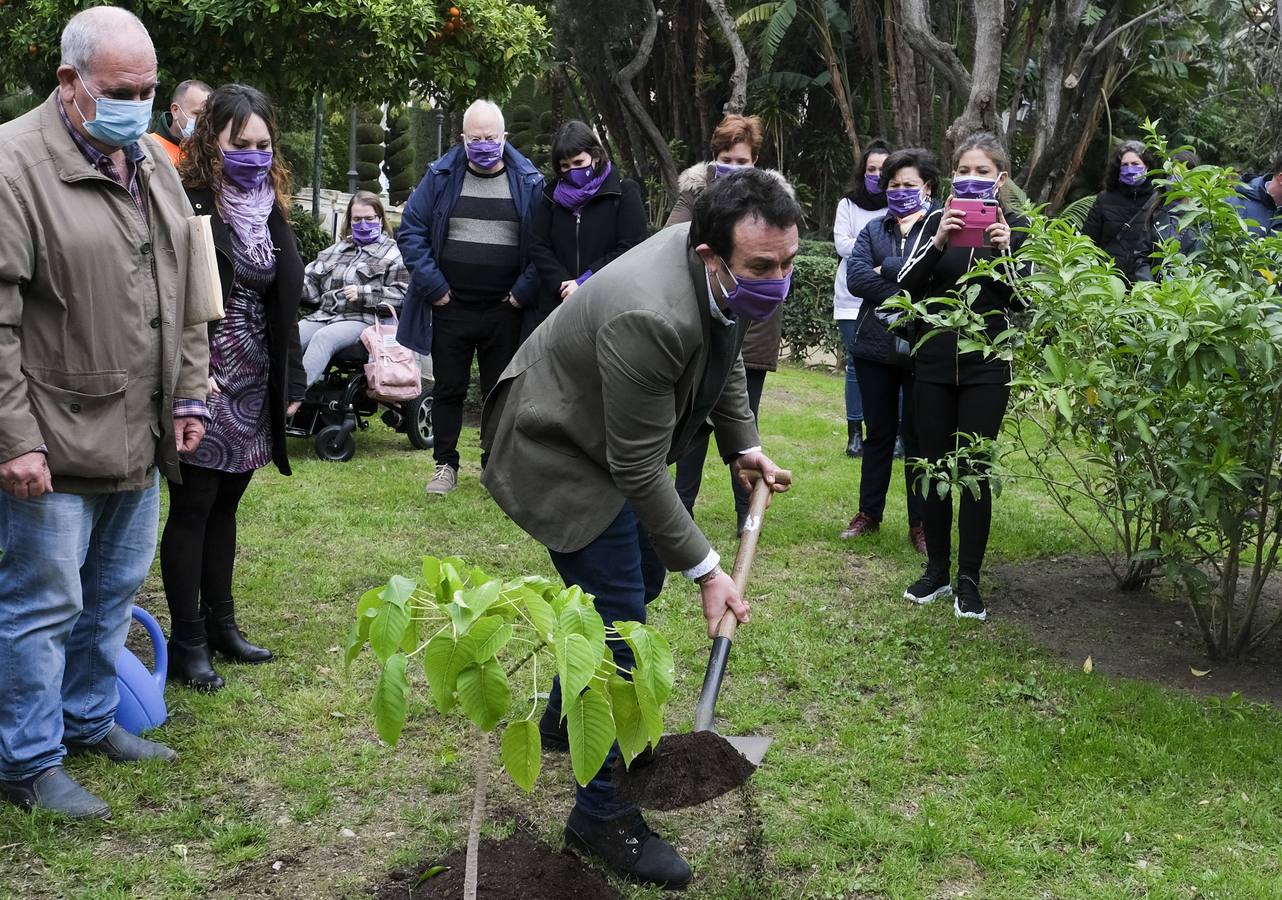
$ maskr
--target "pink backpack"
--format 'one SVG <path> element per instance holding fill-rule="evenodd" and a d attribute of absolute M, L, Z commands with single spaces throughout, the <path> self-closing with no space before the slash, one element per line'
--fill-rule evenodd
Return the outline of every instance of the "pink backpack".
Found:
<path fill-rule="evenodd" d="M 397 342 L 396 336 L 398 321 L 395 308 L 385 303 L 379 305 L 379 310 L 386 309 L 391 315 L 391 324 L 383 324 L 379 319 L 378 311 L 375 312 L 375 323 L 364 330 L 361 335 L 361 341 L 369 351 L 369 360 L 364 367 L 367 384 L 367 393 L 371 398 L 384 403 L 400 403 L 417 398 L 421 391 L 421 369 L 415 353 Z"/>

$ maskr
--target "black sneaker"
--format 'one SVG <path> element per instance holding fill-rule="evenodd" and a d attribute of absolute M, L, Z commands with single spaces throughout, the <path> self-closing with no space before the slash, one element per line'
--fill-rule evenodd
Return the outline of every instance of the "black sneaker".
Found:
<path fill-rule="evenodd" d="M 959 576 L 957 590 L 954 605 L 954 610 L 956 618 L 967 618 L 982 621 L 987 621 L 987 610 L 976 580 L 968 576 Z"/>
<path fill-rule="evenodd" d="M 924 574 L 916 581 L 908 587 L 904 594 L 904 599 L 919 605 L 925 605 L 952 595 L 952 589 L 947 571 L 934 569 L 928 564 Z"/>
<path fill-rule="evenodd" d="M 542 750 L 546 752 L 565 753 L 569 752 L 568 735 L 568 720 L 560 718 L 549 706 L 545 710 L 539 722 L 539 729 Z"/>
<path fill-rule="evenodd" d="M 568 846 L 599 857 L 615 872 L 630 880 L 657 885 L 667 888 L 683 888 L 693 878 L 690 867 L 671 845 L 648 827 L 639 811 L 631 810 L 611 819 L 595 819 L 580 812 L 576 807 L 570 814 L 565 827 L 565 839 Z"/>

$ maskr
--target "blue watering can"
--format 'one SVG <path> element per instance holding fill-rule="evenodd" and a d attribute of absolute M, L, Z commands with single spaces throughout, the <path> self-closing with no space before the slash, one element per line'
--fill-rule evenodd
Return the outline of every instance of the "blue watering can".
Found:
<path fill-rule="evenodd" d="M 167 720 L 167 709 L 164 697 L 167 669 L 167 647 L 164 635 L 157 621 L 145 610 L 135 605 L 132 609 L 132 615 L 147 631 L 153 645 L 156 667 L 151 673 L 132 652 L 124 647 L 117 660 L 117 671 L 119 702 L 115 718 L 117 724 L 136 735 L 162 724 Z"/>

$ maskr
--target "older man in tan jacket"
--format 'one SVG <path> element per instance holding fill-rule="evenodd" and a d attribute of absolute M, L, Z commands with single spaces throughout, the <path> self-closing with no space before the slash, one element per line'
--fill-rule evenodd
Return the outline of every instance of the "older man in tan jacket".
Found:
<path fill-rule="evenodd" d="M 118 762 L 177 758 L 170 748 L 131 735 L 113 722 L 118 701 L 115 668 L 128 625 L 131 601 L 154 557 L 158 516 L 158 469 L 178 478 L 177 453 L 194 450 L 202 435 L 209 361 L 205 325 L 186 322 L 187 218 L 191 212 L 176 171 L 161 148 L 146 137 L 157 78 L 156 55 L 144 26 L 129 12 L 100 6 L 75 16 L 63 31 L 59 86 L 42 106 L 0 128 L 0 218 L 7 230 L 0 248 L 0 600 L 0 795 L 12 802 L 78 817 L 110 817 L 108 806 L 69 777 L 60 764 L 68 751 L 98 753 Z"/>

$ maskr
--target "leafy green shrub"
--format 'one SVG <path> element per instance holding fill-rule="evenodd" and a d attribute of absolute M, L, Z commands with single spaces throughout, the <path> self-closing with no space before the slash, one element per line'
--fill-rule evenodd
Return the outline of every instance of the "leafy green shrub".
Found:
<path fill-rule="evenodd" d="M 836 259 L 837 257 L 834 241 L 815 238 L 801 238 L 799 242 L 799 256 L 806 256 L 830 258 Z"/>
<path fill-rule="evenodd" d="M 299 252 L 305 264 L 315 259 L 319 253 L 332 243 L 330 236 L 320 227 L 312 216 L 310 210 L 305 210 L 302 206 L 294 205 L 291 210 L 289 221 L 290 226 L 298 243 Z"/>
<path fill-rule="evenodd" d="M 834 252 L 831 256 L 813 255 L 799 255 L 795 258 L 790 294 L 783 306 L 783 342 L 794 359 L 803 360 L 816 351 L 841 355 L 841 339 L 832 315 L 833 290 L 838 260 Z"/>

